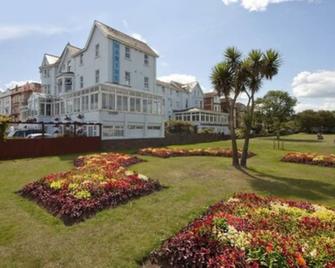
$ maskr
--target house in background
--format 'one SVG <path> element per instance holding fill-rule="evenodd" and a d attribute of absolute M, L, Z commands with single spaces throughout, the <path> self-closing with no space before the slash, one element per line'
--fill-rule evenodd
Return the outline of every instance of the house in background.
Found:
<path fill-rule="evenodd" d="M 165 120 L 175 120 L 188 122 L 197 128 L 197 132 L 208 132 L 229 134 L 228 123 L 228 113 L 222 113 L 220 109 L 214 111 L 208 110 L 204 110 L 204 96 L 206 96 L 198 82 L 193 82 L 184 84 L 173 81 L 168 83 L 161 81 L 157 81 L 157 93 L 163 95 L 165 106 Z"/>
<path fill-rule="evenodd" d="M 3 92 L 0 92 L 0 115 L 4 115 L 8 116 L 11 115 L 11 94 L 10 90 L 7 90 Z"/>
<path fill-rule="evenodd" d="M 27 82 L 25 85 L 17 86 L 2 93 L 0 93 L 0 114 L 7 115 L 11 116 L 14 121 L 24 120 L 24 114 L 22 114 L 22 109 L 27 106 L 29 98 L 36 92 L 41 92 L 41 84 L 36 82 Z"/>
<path fill-rule="evenodd" d="M 204 109 L 210 111 L 220 112 L 224 113 L 228 113 L 228 107 L 227 102 L 224 97 L 220 97 L 217 92 L 213 90 L 213 91 L 209 92 L 204 95 Z M 239 128 L 243 126 L 243 118 L 246 111 L 246 106 L 243 104 L 239 102 L 236 103 L 235 114 L 235 123 L 234 121 L 235 128 Z"/>
<path fill-rule="evenodd" d="M 203 109 L 203 92 L 201 87 L 199 83 L 195 81 L 196 82 L 186 83 L 184 84 L 173 81 L 169 82 L 169 83 L 157 80 L 156 87 L 157 93 L 163 96 L 164 103 L 165 109 L 165 120 L 173 119 L 175 110 L 183 110 L 191 108 L 196 108 Z"/>
<path fill-rule="evenodd" d="M 102 139 L 151 138 L 164 137 L 164 118 L 163 97 L 156 92 L 156 65 L 157 53 L 145 43 L 118 31 L 100 22 L 95 21 L 85 47 L 81 49 L 70 44 L 66 45 L 60 56 L 45 54 L 43 58 L 40 70 L 42 85 L 42 93 L 31 96 L 26 109 L 26 119 L 35 119 L 39 121 L 51 121 L 55 120 L 73 122 L 93 122 L 102 124 Z M 87 133 L 93 135 L 99 130 L 90 128 Z"/>

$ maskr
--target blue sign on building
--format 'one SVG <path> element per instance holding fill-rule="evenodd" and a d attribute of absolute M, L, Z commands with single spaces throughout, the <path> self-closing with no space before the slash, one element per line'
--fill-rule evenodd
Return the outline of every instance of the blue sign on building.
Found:
<path fill-rule="evenodd" d="M 117 83 L 117 85 L 120 81 L 120 43 L 114 40 L 113 41 L 113 83 Z"/>

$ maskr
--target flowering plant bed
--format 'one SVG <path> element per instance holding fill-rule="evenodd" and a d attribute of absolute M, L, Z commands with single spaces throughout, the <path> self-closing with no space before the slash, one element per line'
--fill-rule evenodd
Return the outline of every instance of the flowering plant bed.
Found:
<path fill-rule="evenodd" d="M 335 154 L 324 155 L 316 153 L 308 153 L 292 152 L 287 154 L 282 158 L 283 163 L 284 162 L 289 162 L 305 164 L 322 166 L 331 167 L 335 167 Z"/>
<path fill-rule="evenodd" d="M 149 256 L 149 263 L 163 267 L 300 267 L 324 267 L 328 268 L 335 267 L 335 211 L 321 206 L 302 201 L 283 200 L 275 197 L 261 197 L 254 194 L 241 193 L 236 195 L 226 202 L 220 202 L 210 207 L 205 215 L 195 220 L 184 229 L 173 237 L 164 242 L 160 248 Z"/>
<path fill-rule="evenodd" d="M 174 157 L 185 156 L 213 156 L 228 157 L 232 157 L 232 150 L 230 149 L 213 148 L 199 149 L 189 149 L 167 148 L 145 148 L 140 150 L 139 149 L 138 154 L 143 155 L 149 155 L 164 158 Z M 250 152 L 248 157 L 251 157 L 255 155 L 254 153 Z M 239 157 L 241 156 L 241 152 L 239 152 Z"/>
<path fill-rule="evenodd" d="M 92 155 L 79 157 L 74 162 L 75 168 L 67 172 L 52 174 L 46 176 L 37 181 L 30 183 L 18 192 L 21 196 L 34 200 L 42 206 L 46 208 L 49 212 L 63 220 L 65 224 L 72 224 L 94 215 L 96 212 L 109 207 L 114 207 L 131 199 L 149 194 L 162 188 L 159 182 L 149 179 L 145 176 L 126 169 L 126 167 L 137 163 L 141 161 L 139 158 L 122 154 L 110 153 L 103 153 Z"/>

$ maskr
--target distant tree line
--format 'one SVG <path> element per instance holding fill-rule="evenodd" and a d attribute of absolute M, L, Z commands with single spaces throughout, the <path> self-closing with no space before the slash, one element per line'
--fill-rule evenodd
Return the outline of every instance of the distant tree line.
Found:
<path fill-rule="evenodd" d="M 309 133 L 319 133 L 317 132 L 326 133 L 335 133 L 335 111 L 330 111 L 320 110 L 322 111 L 305 110 L 305 111 L 298 113 L 295 117 L 296 123 L 299 131 L 301 131 Z"/>

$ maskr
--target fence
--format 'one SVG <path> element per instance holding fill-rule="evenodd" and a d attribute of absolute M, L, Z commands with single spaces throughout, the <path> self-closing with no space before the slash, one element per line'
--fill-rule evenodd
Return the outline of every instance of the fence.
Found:
<path fill-rule="evenodd" d="M 12 136 L 2 141 L 0 139 L 0 160 L 35 157 L 90 152 L 99 151 L 101 148 L 101 124 L 87 123 L 69 123 L 57 122 L 53 123 L 37 122 L 10 122 L 11 127 L 16 127 Z M 38 132 L 40 136 L 37 138 L 25 138 L 27 135 Z M 51 129 L 59 131 L 50 136 L 47 130 Z"/>

